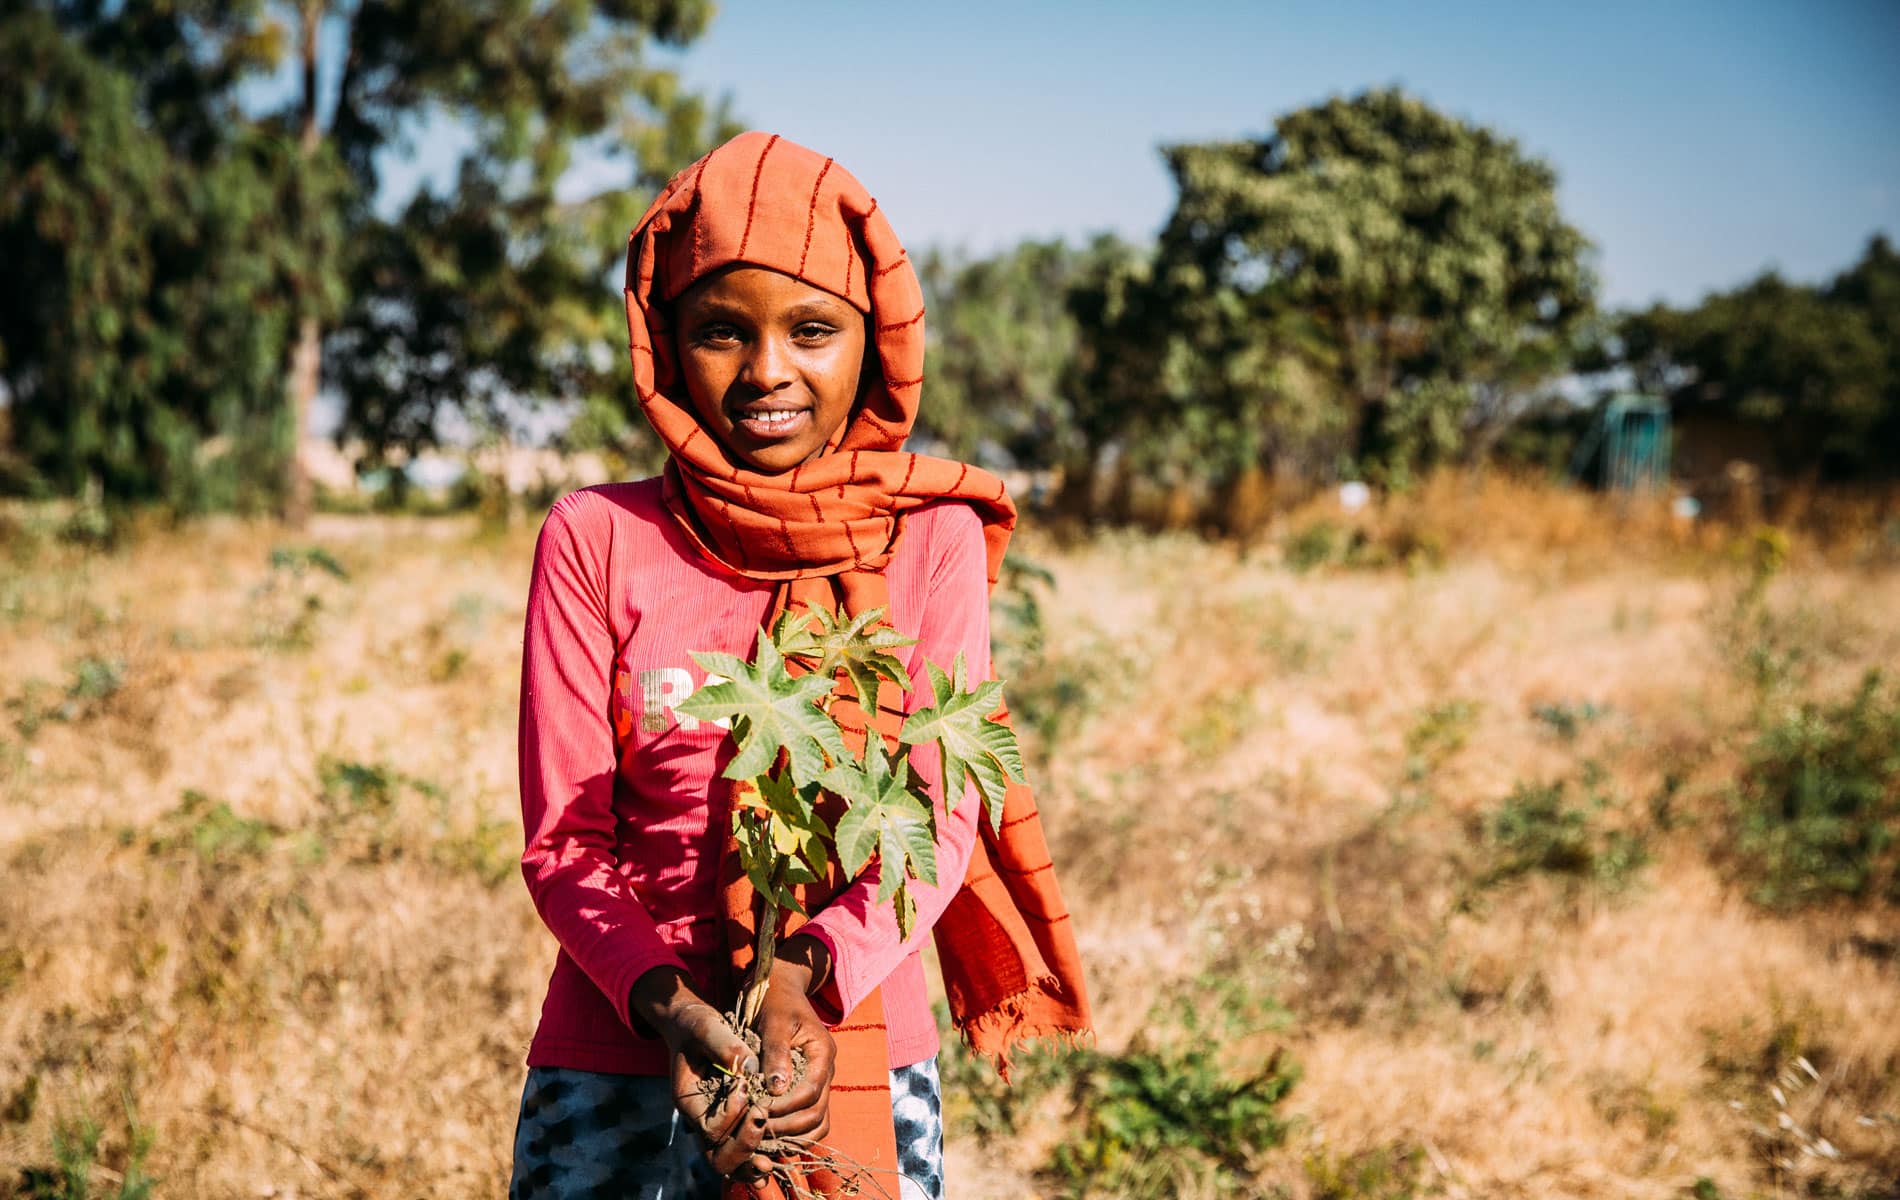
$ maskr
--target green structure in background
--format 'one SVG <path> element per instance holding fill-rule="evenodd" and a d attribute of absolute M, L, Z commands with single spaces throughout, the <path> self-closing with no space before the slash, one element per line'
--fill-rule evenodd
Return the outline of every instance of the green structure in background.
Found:
<path fill-rule="evenodd" d="M 1671 460 L 1670 410 L 1667 402 L 1655 396 L 1638 393 L 1620 393 L 1607 398 L 1588 436 L 1579 444 L 1571 462 L 1570 473 L 1574 479 L 1592 473 L 1599 486 L 1608 491 L 1631 492 L 1664 487 L 1668 479 Z"/>

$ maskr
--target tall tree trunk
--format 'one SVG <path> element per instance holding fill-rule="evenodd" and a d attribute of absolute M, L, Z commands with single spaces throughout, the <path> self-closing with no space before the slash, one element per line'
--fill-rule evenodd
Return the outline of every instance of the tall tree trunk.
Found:
<path fill-rule="evenodd" d="M 285 400 L 292 424 L 292 444 L 284 481 L 283 518 L 291 527 L 301 527 L 308 519 L 312 504 L 312 484 L 302 454 L 302 445 L 319 384 L 322 332 L 309 297 L 299 295 L 296 307 L 304 313 L 299 320 L 298 337 L 291 356 L 285 386 Z M 323 0 L 304 0 L 301 6 L 302 123 L 299 150 L 306 163 L 315 155 L 322 137 L 318 122 L 318 41 L 324 10 Z M 308 289 L 315 264 L 309 264 L 296 286 L 301 291 Z"/>

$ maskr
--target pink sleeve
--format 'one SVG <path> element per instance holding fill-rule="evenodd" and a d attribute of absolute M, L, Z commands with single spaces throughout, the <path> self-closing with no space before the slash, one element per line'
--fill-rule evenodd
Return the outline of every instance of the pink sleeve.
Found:
<path fill-rule="evenodd" d="M 973 785 L 967 786 L 953 816 L 944 812 L 939 755 L 932 747 L 915 751 L 911 761 L 932 796 L 937 822 L 936 857 L 938 885 L 912 884 L 918 916 L 908 940 L 900 940 L 893 904 L 874 904 L 880 874 L 876 865 L 832 899 L 804 928 L 828 945 L 833 959 L 833 977 L 814 999 L 821 1016 L 836 1025 L 921 943 L 961 886 L 976 838 L 980 799 Z M 938 514 L 933 539 L 931 573 L 920 627 L 915 688 L 906 701 L 910 710 L 929 705 L 923 662 L 933 662 L 948 671 L 959 652 L 966 658 L 970 680 L 987 680 L 990 668 L 988 583 L 982 525 L 973 508 L 949 503 Z"/>
<path fill-rule="evenodd" d="M 636 978 L 655 966 L 684 964 L 659 936 L 654 920 L 617 867 L 613 804 L 617 754 L 609 707 L 616 644 L 607 599 L 612 529 L 603 511 L 589 503 L 587 493 L 574 493 L 557 503 L 544 525 L 537 546 L 527 608 L 522 667 L 518 752 L 525 849 L 520 863 L 536 909 L 561 946 L 609 1000 L 623 1022 L 629 1022 L 629 992 Z"/>

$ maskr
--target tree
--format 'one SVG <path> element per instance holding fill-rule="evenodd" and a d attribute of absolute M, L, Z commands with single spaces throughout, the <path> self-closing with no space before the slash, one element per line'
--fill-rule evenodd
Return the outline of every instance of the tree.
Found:
<path fill-rule="evenodd" d="M 344 431 L 362 436 L 372 456 L 419 449 L 439 438 L 441 415 L 451 410 L 479 425 L 500 426 L 509 410 L 540 401 L 621 404 L 619 318 L 600 298 L 648 191 L 733 129 L 728 119 L 643 58 L 648 40 L 681 46 L 701 34 L 712 13 L 711 0 L 407 0 L 369 5 L 303 0 L 298 5 L 303 82 L 295 113 L 305 140 L 331 143 L 357 179 L 359 204 L 351 210 L 351 302 L 329 344 L 325 372 L 344 395 Z M 395 220 L 380 220 L 369 209 L 380 153 L 410 137 L 423 117 L 462 126 L 474 139 L 450 195 L 419 194 Z M 610 179 L 592 198 L 563 203 L 555 191 L 580 148 L 590 153 L 592 174 Z M 320 123 L 321 51 L 337 46 L 338 99 L 328 127 Z M 299 406 L 315 391 L 305 359 L 288 383 Z"/>
<path fill-rule="evenodd" d="M 327 247 L 339 234 L 332 217 L 342 178 L 326 160 L 300 160 L 281 138 L 241 121 L 232 97 L 235 82 L 267 62 L 272 48 L 255 34 L 256 5 L 202 0 L 164 6 L 128 5 L 110 19 L 95 5 L 35 5 L 0 12 L 0 55 L 10 66 L 0 86 L 0 254 L 15 285 L 0 290 L 0 366 L 13 444 L 6 473 L 13 488 L 164 502 L 180 510 L 267 504 L 289 447 L 291 432 L 276 391 L 288 332 L 299 316 L 291 281 L 300 243 Z M 334 278 L 321 273 L 305 279 L 305 302 L 319 309 L 335 300 Z"/>
<path fill-rule="evenodd" d="M 0 341 L 18 458 L 42 485 L 69 491 L 85 479 L 132 498 L 166 491 L 152 465 L 224 438 L 228 427 L 267 424 L 289 474 L 274 486 L 295 518 L 308 498 L 290 449 L 325 373 L 345 396 L 345 431 L 364 436 L 373 451 L 413 450 L 435 439 L 447 409 L 484 421 L 531 402 L 599 400 L 620 359 L 608 279 L 641 196 L 727 128 L 725 120 L 642 57 L 650 41 L 684 45 L 705 27 L 711 0 L 173 0 L 167 4 L 45 0 L 0 8 L 0 34 L 14 68 L 0 87 L 0 236 L 8 261 L 36 264 L 32 294 L 6 299 Z M 389 153 L 442 129 L 460 130 L 472 144 L 447 195 L 423 194 L 392 220 L 374 208 Z M 565 204 L 555 190 L 582 149 L 602 193 Z M 297 80 L 283 106 L 259 112 L 260 77 L 286 65 Z"/>
<path fill-rule="evenodd" d="M 1073 368 L 1082 334 L 1070 297 L 1080 287 L 1095 286 L 1112 264 L 1128 259 L 1132 252 L 1113 237 L 1105 234 L 1079 250 L 1061 241 L 1027 241 L 987 259 L 960 260 L 935 252 L 923 256 L 918 267 L 929 308 L 930 345 L 925 369 L 931 391 L 919 425 L 961 457 L 1000 452 L 1018 466 L 1044 468 L 1070 461 L 1086 438 L 1086 402 L 1078 396 Z"/>
<path fill-rule="evenodd" d="M 1287 113 L 1264 138 L 1170 146 L 1164 152 L 1179 189 L 1176 209 L 1160 238 L 1154 274 L 1171 350 L 1156 389 L 1176 410 L 1170 424 L 1183 441 L 1174 459 L 1208 464 L 1216 482 L 1258 454 L 1309 474 L 1327 472 L 1332 452 L 1394 482 L 1460 451 L 1478 399 L 1497 409 L 1502 399 L 1484 390 L 1518 391 L 1562 368 L 1569 336 L 1593 307 L 1594 281 L 1584 261 L 1589 244 L 1557 209 L 1555 172 L 1497 133 L 1441 113 L 1397 90 L 1377 90 Z"/>
<path fill-rule="evenodd" d="M 1858 263 L 1823 288 L 1793 284 L 1770 272 L 1732 291 L 1710 295 L 1692 310 L 1659 305 L 1625 316 L 1618 329 L 1622 359 L 1648 387 L 1668 395 L 1677 411 L 1711 413 L 1745 423 L 1772 427 L 1781 470 L 1844 474 L 1900 468 L 1900 272 L 1892 246 L 1877 236 Z"/>

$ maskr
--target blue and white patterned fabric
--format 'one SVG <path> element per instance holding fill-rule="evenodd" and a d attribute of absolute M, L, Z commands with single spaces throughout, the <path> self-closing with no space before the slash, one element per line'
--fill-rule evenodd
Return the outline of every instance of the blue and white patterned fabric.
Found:
<path fill-rule="evenodd" d="M 722 1182 L 709 1168 L 697 1139 L 675 1110 L 665 1078 L 607 1074 L 565 1068 L 537 1067 L 529 1069 L 516 1130 L 510 1200 L 573 1200 L 607 1195 L 633 1200 L 719 1200 Z M 943 1200 L 943 1173 L 940 1087 L 935 1058 L 889 1073 L 903 1200 Z"/>

